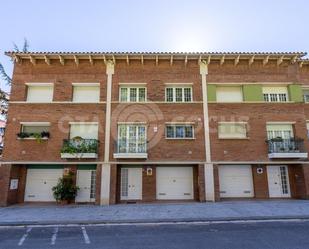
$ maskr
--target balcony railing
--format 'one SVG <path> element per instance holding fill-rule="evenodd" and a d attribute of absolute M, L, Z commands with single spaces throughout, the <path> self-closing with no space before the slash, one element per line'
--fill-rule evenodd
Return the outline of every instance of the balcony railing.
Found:
<path fill-rule="evenodd" d="M 115 142 L 115 149 L 114 158 L 147 158 L 147 141 L 143 139 L 140 140 L 120 139 L 119 140 Z"/>
<path fill-rule="evenodd" d="M 98 140 L 94 139 L 85 139 L 78 137 L 79 138 L 67 139 L 63 140 L 63 145 L 61 151 L 61 158 L 97 158 L 98 154 Z"/>
<path fill-rule="evenodd" d="M 304 141 L 303 139 L 295 138 L 286 139 L 278 138 L 274 138 L 267 141 L 268 145 L 268 152 L 269 158 L 307 158 L 307 153 L 305 152 L 304 145 Z"/>

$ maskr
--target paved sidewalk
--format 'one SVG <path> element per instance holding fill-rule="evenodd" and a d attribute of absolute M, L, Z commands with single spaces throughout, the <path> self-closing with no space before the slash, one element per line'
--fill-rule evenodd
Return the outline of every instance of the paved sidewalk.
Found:
<path fill-rule="evenodd" d="M 105 206 L 83 205 L 58 206 L 56 205 L 18 205 L 2 208 L 0 208 L 0 225 L 18 225 L 41 224 L 79 224 L 102 223 L 127 223 L 160 222 L 179 222 L 202 221 L 242 220 L 261 219 L 309 219 L 309 200 L 268 200 L 266 201 L 229 201 L 213 203 L 192 203 L 170 204 L 139 204 L 117 205 Z"/>

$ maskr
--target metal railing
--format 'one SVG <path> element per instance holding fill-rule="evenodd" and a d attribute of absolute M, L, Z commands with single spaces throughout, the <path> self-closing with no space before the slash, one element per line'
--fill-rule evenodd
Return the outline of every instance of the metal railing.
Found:
<path fill-rule="evenodd" d="M 128 139 L 124 138 L 126 139 L 120 139 L 116 141 L 115 142 L 115 150 L 114 148 L 115 153 L 120 154 L 132 153 L 134 154 L 143 153 L 147 153 L 147 141 L 143 139 L 139 140 L 132 140 Z"/>
<path fill-rule="evenodd" d="M 72 138 L 74 139 L 67 139 L 63 140 L 63 145 L 61 151 L 61 153 L 68 153 L 72 154 L 77 153 L 96 153 L 98 152 L 98 148 L 99 142 L 97 139 L 86 139 L 80 138 L 76 139 Z"/>
<path fill-rule="evenodd" d="M 300 153 L 305 152 L 304 147 L 304 140 L 299 138 L 293 138 L 287 139 L 275 138 L 267 141 L 268 145 L 268 152 L 271 153 Z"/>

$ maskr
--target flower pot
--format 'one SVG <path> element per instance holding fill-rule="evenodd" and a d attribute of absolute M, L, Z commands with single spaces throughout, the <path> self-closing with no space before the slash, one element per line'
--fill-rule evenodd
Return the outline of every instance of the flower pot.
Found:
<path fill-rule="evenodd" d="M 58 203 L 61 205 L 68 205 L 70 203 L 69 200 L 60 200 Z"/>

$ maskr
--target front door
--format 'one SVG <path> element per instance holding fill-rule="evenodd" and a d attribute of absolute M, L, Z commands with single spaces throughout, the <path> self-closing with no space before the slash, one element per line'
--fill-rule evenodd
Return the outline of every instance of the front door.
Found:
<path fill-rule="evenodd" d="M 95 185 L 96 171 L 94 170 L 78 170 L 77 173 L 77 177 L 76 184 L 79 188 L 76 198 L 76 202 L 94 202 L 95 200 Z"/>
<path fill-rule="evenodd" d="M 141 200 L 142 198 L 142 168 L 121 168 L 121 200 Z"/>
<path fill-rule="evenodd" d="M 289 197 L 291 196 L 290 192 L 290 188 L 288 171 L 288 167 L 284 165 L 279 165 L 281 166 L 267 166 L 268 185 L 269 189 L 269 197 L 277 198 L 284 197 Z"/>

